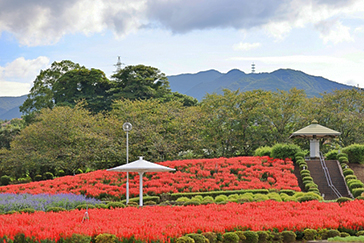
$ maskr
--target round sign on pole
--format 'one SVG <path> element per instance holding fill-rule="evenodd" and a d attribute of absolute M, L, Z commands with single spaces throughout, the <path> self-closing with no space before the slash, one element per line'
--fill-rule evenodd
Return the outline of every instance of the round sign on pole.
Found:
<path fill-rule="evenodd" d="M 132 124 L 128 122 L 127 122 L 123 124 L 123 130 L 127 132 L 131 131 L 132 127 Z"/>

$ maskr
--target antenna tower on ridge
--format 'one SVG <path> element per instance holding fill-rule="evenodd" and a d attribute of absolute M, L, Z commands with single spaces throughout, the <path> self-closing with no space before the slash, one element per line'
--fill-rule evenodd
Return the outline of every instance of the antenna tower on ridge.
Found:
<path fill-rule="evenodd" d="M 252 63 L 251 68 L 251 73 L 255 73 L 255 65 L 256 64 Z"/>
<path fill-rule="evenodd" d="M 114 66 L 118 67 L 117 68 L 116 72 L 119 72 L 121 70 L 121 66 L 126 64 L 122 63 L 121 64 L 121 60 L 120 56 L 118 56 L 118 60 L 116 64 Z"/>

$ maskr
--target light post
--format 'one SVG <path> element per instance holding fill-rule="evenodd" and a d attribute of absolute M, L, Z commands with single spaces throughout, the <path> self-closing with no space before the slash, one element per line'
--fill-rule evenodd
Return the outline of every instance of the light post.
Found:
<path fill-rule="evenodd" d="M 128 154 L 129 153 L 128 148 L 128 132 L 131 131 L 132 127 L 132 124 L 128 122 L 127 122 L 123 124 L 123 129 L 126 133 L 126 163 L 128 164 L 129 157 Z M 130 203 L 129 202 L 129 172 L 127 172 L 127 176 L 126 189 L 126 204 Z"/>

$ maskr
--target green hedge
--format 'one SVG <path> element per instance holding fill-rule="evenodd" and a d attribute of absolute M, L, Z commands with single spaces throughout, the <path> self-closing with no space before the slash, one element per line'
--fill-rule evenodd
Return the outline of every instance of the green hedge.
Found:
<path fill-rule="evenodd" d="M 348 155 L 348 159 L 350 163 L 355 163 L 364 164 L 364 145 L 357 144 L 353 144 L 343 148 L 342 152 Z"/>
<path fill-rule="evenodd" d="M 272 147 L 271 156 L 274 158 L 284 159 L 289 158 L 293 160 L 295 160 L 295 156 L 297 153 L 302 151 L 300 147 L 294 144 L 285 144 L 279 143 L 277 144 L 276 144 Z"/>

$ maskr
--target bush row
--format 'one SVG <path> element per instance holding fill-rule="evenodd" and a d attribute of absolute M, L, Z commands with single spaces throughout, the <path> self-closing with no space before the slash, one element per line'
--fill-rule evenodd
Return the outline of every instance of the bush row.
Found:
<path fill-rule="evenodd" d="M 247 192 L 246 193 L 240 194 L 237 193 L 227 196 L 223 194 L 216 196 L 215 198 L 211 196 L 207 196 L 203 197 L 202 195 L 197 195 L 191 198 L 186 197 L 182 197 L 178 198 L 175 202 L 176 205 L 200 205 L 214 203 L 221 204 L 225 204 L 229 202 L 245 203 L 248 202 L 256 202 L 270 200 L 274 200 L 280 202 L 294 201 L 301 202 L 313 200 L 318 200 L 322 202 L 323 198 L 315 193 L 309 192 L 310 193 L 302 192 L 297 192 L 291 196 L 285 193 L 281 192 L 282 193 L 272 192 L 267 194 L 263 194 L 257 193 L 255 194 Z"/>
<path fill-rule="evenodd" d="M 342 163 L 344 162 L 348 163 L 350 160 L 350 163 L 355 163 L 364 164 L 364 145 L 362 144 L 353 144 L 343 148 L 341 153 L 337 150 L 332 150 L 325 154 L 326 159 L 331 160 L 339 160 L 341 164 Z M 342 159 L 339 158 L 342 157 Z"/>
<path fill-rule="evenodd" d="M 299 167 L 300 173 L 304 187 L 306 191 L 306 192 L 310 192 L 315 193 L 319 195 L 321 195 L 319 191 L 318 186 L 315 182 L 314 184 L 313 177 L 312 179 L 309 169 L 308 171 L 308 166 L 304 158 L 304 155 L 301 151 L 300 153 L 296 153 L 295 157 L 296 163 Z"/>
<path fill-rule="evenodd" d="M 322 229 L 318 230 L 312 229 L 306 229 L 302 232 L 286 231 L 279 232 L 267 231 L 257 231 L 257 232 L 246 230 L 244 231 L 240 230 L 232 232 L 227 232 L 223 234 L 219 233 L 210 232 L 200 233 L 193 233 L 187 234 L 181 237 L 177 238 L 176 243 L 215 243 L 219 242 L 226 243 L 266 243 L 270 242 L 283 243 L 287 243 L 299 241 L 326 240 L 335 237 L 341 237 L 343 238 L 352 236 L 350 234 L 344 231 L 340 231 L 336 229 Z"/>
<path fill-rule="evenodd" d="M 298 145 L 286 143 L 280 143 L 276 144 L 272 147 L 265 146 L 257 148 L 254 152 L 254 156 L 268 156 L 274 158 L 284 159 L 289 158 L 293 160 L 294 162 L 295 158 L 295 155 L 300 152 L 302 152 L 301 148 Z"/>

